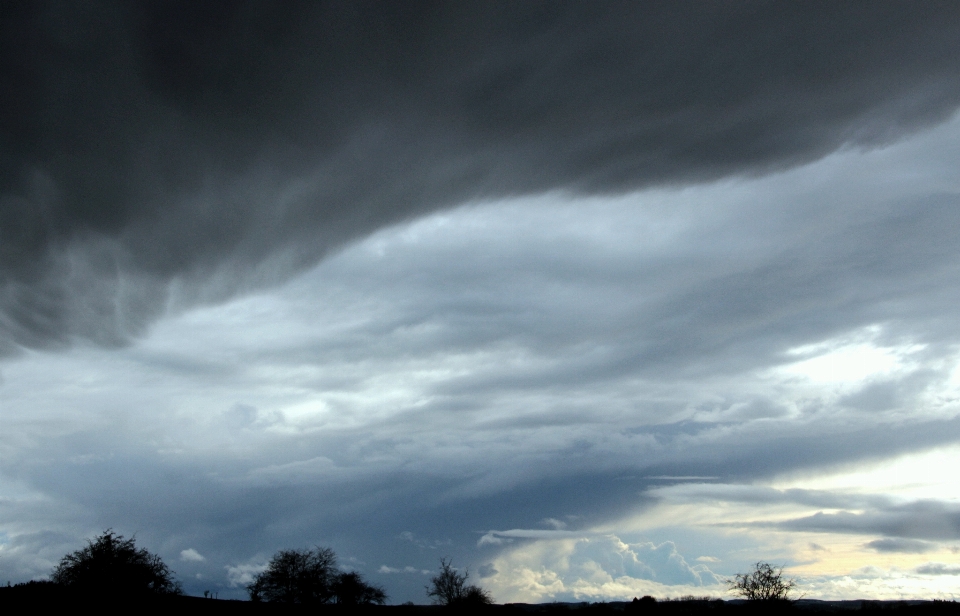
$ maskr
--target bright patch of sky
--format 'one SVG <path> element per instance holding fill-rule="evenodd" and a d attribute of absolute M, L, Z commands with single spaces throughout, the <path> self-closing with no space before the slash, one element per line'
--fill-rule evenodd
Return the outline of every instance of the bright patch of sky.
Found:
<path fill-rule="evenodd" d="M 872 462 L 826 474 L 811 476 L 785 478 L 771 485 L 778 489 L 804 488 L 814 490 L 831 490 L 852 493 L 870 493 L 894 495 L 900 499 L 910 500 L 931 499 L 960 501 L 960 477 L 955 470 L 960 462 L 960 446 L 952 445 L 930 450 Z"/>

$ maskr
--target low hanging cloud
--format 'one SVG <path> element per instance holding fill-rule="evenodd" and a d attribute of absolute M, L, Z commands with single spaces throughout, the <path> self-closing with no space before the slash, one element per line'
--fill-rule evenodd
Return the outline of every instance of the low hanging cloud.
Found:
<path fill-rule="evenodd" d="M 0 352 L 65 346 L 80 338 L 104 345 L 122 345 L 166 311 L 222 299 L 285 279 L 350 241 L 390 224 L 462 202 L 558 190 L 589 194 L 771 171 L 810 161 L 846 145 L 870 147 L 947 118 L 960 104 L 960 59 L 955 52 L 960 8 L 944 4 L 818 5 L 749 4 L 733 8 L 707 2 L 692 4 L 422 4 L 387 7 L 374 3 L 143 2 L 72 3 L 53 0 L 4 9 L 0 32 L 7 49 L 0 57 L 0 274 Z"/>

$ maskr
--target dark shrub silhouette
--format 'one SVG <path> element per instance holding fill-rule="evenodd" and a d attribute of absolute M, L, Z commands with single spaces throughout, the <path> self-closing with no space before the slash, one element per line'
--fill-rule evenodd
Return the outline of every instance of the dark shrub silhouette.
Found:
<path fill-rule="evenodd" d="M 442 558 L 440 572 L 431 579 L 431 585 L 426 587 L 428 596 L 432 598 L 434 602 L 443 605 L 485 605 L 493 603 L 489 593 L 478 586 L 465 584 L 469 575 L 468 571 L 459 572 L 452 565 L 452 561 Z"/>
<path fill-rule="evenodd" d="M 790 579 L 783 579 L 782 575 L 783 567 L 776 568 L 765 562 L 757 562 L 752 572 L 745 574 L 736 574 L 735 578 L 727 581 L 730 589 L 743 598 L 753 601 L 786 601 L 790 592 L 795 586 L 795 582 Z"/>
<path fill-rule="evenodd" d="M 108 529 L 84 548 L 63 557 L 52 573 L 51 580 L 59 585 L 78 591 L 108 596 L 139 594 L 169 595 L 182 593 L 180 584 L 175 580 L 172 572 L 159 556 L 152 554 L 145 549 L 136 547 L 134 538 L 127 539 Z"/>
<path fill-rule="evenodd" d="M 333 589 L 336 603 L 347 605 L 359 605 L 384 604 L 386 600 L 386 595 L 383 589 L 377 586 L 366 583 L 360 574 L 353 572 L 347 572 L 339 575 L 335 581 Z"/>
<path fill-rule="evenodd" d="M 381 588 L 366 583 L 360 575 L 354 572 L 342 573 L 337 569 L 335 553 L 331 549 L 317 547 L 316 550 L 283 550 L 274 555 L 265 571 L 261 572 L 247 588 L 252 601 L 313 605 L 329 603 L 338 603 L 352 605 L 385 603 L 386 595 Z"/>

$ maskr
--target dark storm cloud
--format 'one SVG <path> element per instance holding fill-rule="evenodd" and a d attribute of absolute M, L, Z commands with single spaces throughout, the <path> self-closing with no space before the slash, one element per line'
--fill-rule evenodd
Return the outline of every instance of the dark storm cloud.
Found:
<path fill-rule="evenodd" d="M 137 333 L 166 307 L 220 299 L 242 289 L 280 280 L 345 242 L 390 223 L 459 202 L 557 189 L 585 192 L 623 191 L 659 182 L 697 181 L 736 173 L 760 173 L 811 160 L 846 144 L 875 144 L 947 117 L 960 102 L 960 8 L 951 3 L 781 4 L 652 3 L 378 4 L 221 2 L 67 3 L 6 4 L 0 27 L 0 347 L 60 345 L 75 336 L 114 345 Z"/>

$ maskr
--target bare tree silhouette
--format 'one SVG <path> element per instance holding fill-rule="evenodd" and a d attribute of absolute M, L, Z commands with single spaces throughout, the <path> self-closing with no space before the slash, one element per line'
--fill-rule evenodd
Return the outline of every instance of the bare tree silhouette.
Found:
<path fill-rule="evenodd" d="M 730 590 L 746 599 L 754 601 L 786 601 L 789 594 L 795 586 L 795 580 L 782 578 L 783 567 L 775 567 L 765 562 L 757 562 L 750 573 L 738 574 L 732 579 L 727 581 Z"/>
<path fill-rule="evenodd" d="M 467 570 L 461 572 L 454 568 L 450 559 L 441 558 L 441 565 L 439 573 L 431 579 L 431 585 L 426 587 L 428 596 L 432 598 L 436 603 L 443 605 L 483 605 L 493 603 L 492 599 L 487 591 L 475 585 L 466 585 L 469 574 Z"/>

